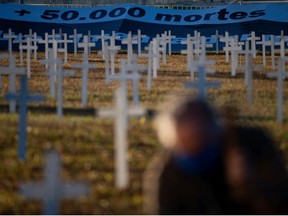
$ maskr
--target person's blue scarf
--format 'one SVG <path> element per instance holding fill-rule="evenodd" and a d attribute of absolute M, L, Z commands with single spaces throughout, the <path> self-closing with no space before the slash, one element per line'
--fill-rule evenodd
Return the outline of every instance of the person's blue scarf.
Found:
<path fill-rule="evenodd" d="M 212 144 L 214 145 L 209 145 L 207 148 L 197 155 L 194 156 L 182 155 L 179 154 L 175 155 L 176 162 L 179 167 L 184 171 L 188 173 L 200 173 L 211 167 L 219 156 L 220 152 L 219 150 L 219 146 L 216 144 Z"/>

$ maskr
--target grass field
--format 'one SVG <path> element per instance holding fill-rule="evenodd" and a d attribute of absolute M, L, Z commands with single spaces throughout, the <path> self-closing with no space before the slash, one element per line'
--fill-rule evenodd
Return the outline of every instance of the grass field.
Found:
<path fill-rule="evenodd" d="M 43 176 L 43 164 L 45 151 L 56 150 L 60 153 L 62 162 L 62 171 L 61 176 L 63 180 L 84 180 L 90 183 L 91 188 L 89 197 L 63 201 L 61 205 L 61 214 L 142 214 L 142 173 L 153 156 L 160 148 L 151 118 L 130 119 L 129 126 L 129 145 L 130 185 L 129 189 L 122 191 L 115 189 L 114 185 L 113 132 L 113 119 L 99 119 L 95 117 L 67 115 L 61 120 L 57 119 L 56 114 L 45 114 L 29 112 L 28 117 L 28 152 L 27 159 L 21 163 L 17 158 L 17 133 L 18 115 L 0 111 L 0 154 L 1 158 L 0 169 L 1 176 L 0 183 L 0 214 L 41 214 L 42 209 L 41 202 L 26 200 L 17 193 L 22 182 L 31 181 L 40 181 Z M 284 151 L 288 150 L 288 124 L 286 120 L 283 125 L 276 123 L 276 98 L 277 90 L 276 81 L 267 79 L 265 74 L 271 70 L 270 58 L 266 58 L 269 66 L 261 71 L 254 73 L 254 104 L 248 107 L 247 103 L 243 72 L 239 71 L 236 77 L 231 77 L 230 65 L 225 63 L 225 54 L 216 55 L 211 54 L 207 57 L 216 61 L 215 68 L 217 72 L 208 76 L 209 80 L 216 80 L 224 83 L 221 88 L 209 90 L 209 100 L 214 103 L 216 107 L 221 108 L 226 104 L 233 105 L 238 109 L 239 123 L 250 124 L 268 128 Z M 146 74 L 142 76 L 140 87 L 141 106 L 156 110 L 164 102 L 167 95 L 175 95 L 187 93 L 196 94 L 195 90 L 187 90 L 183 88 L 183 82 L 190 80 L 189 74 L 186 70 L 186 56 L 172 55 L 167 58 L 167 65 L 161 65 L 158 78 L 153 80 L 151 93 L 146 88 Z M 88 108 L 99 108 L 112 107 L 114 90 L 119 86 L 119 82 L 114 81 L 107 87 L 105 83 L 104 70 L 104 63 L 98 54 L 92 53 L 88 59 L 97 64 L 98 69 L 89 73 L 89 88 Z M 45 74 L 45 67 L 39 64 L 39 59 L 43 58 L 43 53 L 39 53 L 37 61 L 32 61 L 32 75 L 29 85 L 30 92 L 41 93 L 47 96 L 48 100 L 41 105 L 56 107 L 56 100 L 49 98 L 49 79 Z M 64 108 L 82 108 L 81 103 L 81 74 L 79 70 L 74 77 L 64 78 Z M 3 97 L 8 88 L 8 77 L 2 77 L 3 88 L 0 93 L 0 106 L 8 106 Z M 69 54 L 69 62 L 65 67 L 69 68 L 73 64 L 81 61 L 81 54 L 76 58 Z M 284 113 L 288 105 L 288 90 L 286 82 L 284 88 Z M 131 105 L 132 93 L 132 86 L 129 81 L 129 100 Z M 120 58 L 125 58 L 124 53 L 118 56 L 116 66 L 118 71 Z M 254 64 L 261 64 L 261 57 L 259 56 L 254 60 Z M 139 58 L 140 64 L 146 64 L 148 60 Z M 7 65 L 7 60 L 2 60 L 0 65 Z M 243 63 L 244 57 L 239 61 Z M 36 102 L 35 107 L 40 106 Z"/>

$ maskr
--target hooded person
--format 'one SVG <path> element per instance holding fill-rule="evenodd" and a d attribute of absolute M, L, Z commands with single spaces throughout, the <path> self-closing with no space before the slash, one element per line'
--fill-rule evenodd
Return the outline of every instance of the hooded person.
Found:
<path fill-rule="evenodd" d="M 288 200 L 288 179 L 284 161 L 277 146 L 263 130 L 257 128 L 237 126 L 222 122 L 214 110 L 206 101 L 192 97 L 185 97 L 184 99 L 173 102 L 174 106 L 159 115 L 156 120 L 156 128 L 160 141 L 163 145 L 163 149 L 155 156 L 144 175 L 143 189 L 144 193 L 144 212 L 150 214 L 269 214 L 288 213 L 288 208 L 286 204 Z"/>

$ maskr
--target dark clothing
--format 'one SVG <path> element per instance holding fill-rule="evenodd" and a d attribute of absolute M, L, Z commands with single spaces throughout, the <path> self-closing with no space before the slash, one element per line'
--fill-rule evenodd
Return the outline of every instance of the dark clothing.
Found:
<path fill-rule="evenodd" d="M 237 127 L 227 131 L 219 142 L 219 152 L 218 156 L 214 158 L 210 165 L 199 171 L 188 170 L 180 164 L 175 156 L 166 151 L 159 154 L 147 171 L 145 176 L 144 187 L 146 201 L 145 212 L 151 214 L 252 214 L 288 214 L 288 181 L 286 169 L 280 153 L 273 142 L 263 131 L 258 129 Z M 229 148 L 239 147 L 247 159 L 250 174 L 249 181 L 240 188 L 231 188 L 226 179 L 225 156 Z M 241 192 L 240 198 L 233 194 L 238 190 Z"/>

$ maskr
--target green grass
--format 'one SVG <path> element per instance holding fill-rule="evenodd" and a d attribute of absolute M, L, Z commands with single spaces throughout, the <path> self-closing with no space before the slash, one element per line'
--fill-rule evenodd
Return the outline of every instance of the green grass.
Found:
<path fill-rule="evenodd" d="M 142 175 L 150 160 L 159 149 L 160 145 L 153 127 L 153 120 L 146 118 L 130 119 L 128 132 L 129 136 L 129 150 L 128 154 L 130 170 L 130 188 L 123 191 L 117 190 L 114 186 L 114 151 L 113 120 L 93 117 L 66 116 L 61 120 L 57 119 L 56 114 L 41 114 L 29 113 L 27 130 L 28 134 L 28 144 L 27 159 L 23 163 L 17 159 L 17 134 L 18 114 L 0 113 L 0 154 L 1 158 L 0 169 L 0 214 L 40 214 L 42 210 L 41 202 L 37 201 L 26 200 L 17 193 L 22 182 L 33 181 L 41 181 L 43 174 L 44 153 L 53 149 L 60 153 L 62 162 L 61 179 L 66 180 L 84 180 L 90 183 L 91 188 L 89 198 L 81 197 L 75 200 L 66 200 L 61 203 L 61 214 L 142 214 Z M 246 102 L 246 90 L 244 84 L 243 73 L 239 72 L 235 78 L 231 78 L 229 65 L 225 63 L 225 55 L 209 55 L 209 58 L 216 60 L 216 67 L 217 73 L 209 76 L 209 80 L 216 80 L 222 82 L 223 86 L 218 89 L 209 90 L 209 100 L 213 102 L 216 107 L 220 108 L 227 104 L 238 107 L 239 123 L 261 126 L 270 130 L 282 149 L 286 152 L 288 146 L 287 119 L 282 126 L 275 122 L 276 110 L 276 80 L 265 79 L 265 74 L 272 69 L 269 65 L 265 70 L 254 73 L 254 106 L 248 106 Z M 153 88 L 150 93 L 146 88 L 146 75 L 143 75 L 140 85 L 141 106 L 157 110 L 165 100 L 167 95 L 176 95 L 186 93 L 196 94 L 195 90 L 186 90 L 182 87 L 182 83 L 190 80 L 189 73 L 185 71 L 186 67 L 186 56 L 174 55 L 167 58 L 168 65 L 162 65 L 157 79 L 153 79 Z M 89 98 L 88 107 L 92 108 L 113 107 L 113 94 L 119 83 L 115 81 L 106 87 L 104 76 L 104 65 L 98 56 L 92 54 L 89 59 L 96 62 L 99 69 L 89 73 Z M 75 76 L 64 79 L 64 108 L 81 108 L 81 75 L 79 70 Z M 44 94 L 49 97 L 49 79 L 45 77 L 44 68 L 38 61 L 33 61 L 32 77 L 29 84 L 30 91 Z M 3 96 L 8 88 L 8 78 L 3 77 L 3 87 L 0 93 L 0 105 L 8 105 Z M 288 92 L 287 86 L 285 82 L 284 97 L 284 111 L 287 112 L 288 102 L 287 98 Z M 49 98 L 43 105 L 56 106 L 56 100 Z M 129 100 L 131 105 L 132 99 L 132 86 L 129 82 Z M 68 68 L 73 63 L 82 60 L 70 56 L 73 62 L 69 62 Z M 7 65 L 7 61 L 3 60 L 0 65 Z M 140 59 L 140 63 L 146 63 L 145 59 Z M 254 62 L 260 63 L 260 56 Z M 119 67 L 119 59 L 117 59 L 117 67 Z"/>

